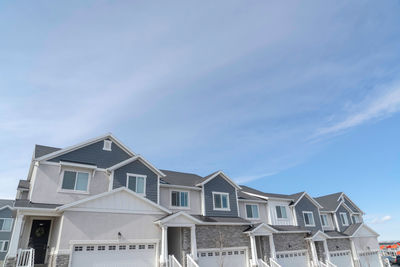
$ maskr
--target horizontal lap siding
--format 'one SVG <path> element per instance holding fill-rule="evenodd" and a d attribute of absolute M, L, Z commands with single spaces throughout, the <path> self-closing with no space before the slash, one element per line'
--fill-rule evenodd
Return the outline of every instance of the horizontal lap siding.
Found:
<path fill-rule="evenodd" d="M 6 208 L 7 209 L 0 210 L 0 218 L 12 218 L 12 212 L 10 209 Z M 8 242 L 11 238 L 12 228 L 10 232 L 0 232 L 0 240 L 8 240 Z M 0 252 L 0 261 L 4 260 L 5 256 L 6 256 L 7 252 Z"/>
<path fill-rule="evenodd" d="M 112 143 L 112 150 L 110 151 L 103 150 L 104 141 L 103 140 L 90 145 L 88 145 L 68 153 L 59 156 L 49 160 L 53 162 L 66 161 L 80 162 L 84 163 L 93 164 L 100 168 L 108 168 L 131 157 L 117 145 L 114 143 Z"/>
<path fill-rule="evenodd" d="M 204 185 L 205 204 L 205 208 L 206 216 L 218 216 L 233 217 L 237 217 L 238 215 L 237 205 L 236 190 L 232 185 L 223 178 L 219 176 L 217 176 Z M 218 211 L 213 209 L 213 197 L 212 192 L 218 192 L 229 193 L 229 199 L 230 211 Z"/>
<path fill-rule="evenodd" d="M 322 230 L 322 226 L 320 217 L 318 209 L 307 197 L 303 197 L 295 207 L 298 225 L 301 226 L 305 227 L 310 230 L 316 231 L 318 230 Z M 309 211 L 313 213 L 313 215 L 315 223 L 315 227 L 306 227 L 305 224 L 303 213 L 303 211 Z"/>
<path fill-rule="evenodd" d="M 158 176 L 151 170 L 138 160 L 135 161 L 124 166 L 114 171 L 113 189 L 126 186 L 127 178 L 127 173 L 137 174 L 142 175 L 146 175 L 146 197 L 156 203 L 157 203 L 158 193 Z"/>
<path fill-rule="evenodd" d="M 348 226 L 344 226 L 342 223 L 341 216 L 340 218 L 340 213 L 346 213 L 348 220 L 350 226 L 352 223 L 349 212 L 348 212 L 346 208 L 343 207 L 343 205 L 341 205 L 336 213 L 337 218 L 339 226 L 340 232 L 341 232 L 345 231 Z"/>

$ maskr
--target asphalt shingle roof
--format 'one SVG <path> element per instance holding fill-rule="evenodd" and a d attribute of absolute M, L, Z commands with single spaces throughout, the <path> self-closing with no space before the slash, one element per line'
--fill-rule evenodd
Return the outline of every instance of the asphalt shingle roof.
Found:
<path fill-rule="evenodd" d="M 323 207 L 322 211 L 335 211 L 340 203 L 340 201 L 338 201 L 338 199 L 342 193 L 343 192 L 338 192 L 340 193 L 336 193 L 328 195 L 315 198 L 314 199 Z"/>
<path fill-rule="evenodd" d="M 242 191 L 238 191 L 238 199 L 252 200 L 265 201 L 266 203 L 266 200 L 253 196 L 250 195 L 245 193 Z"/>
<path fill-rule="evenodd" d="M 251 224 L 251 222 L 244 219 L 240 217 L 215 217 L 209 216 L 195 215 L 191 215 L 194 217 L 204 222 L 209 222 L 228 223 L 238 223 L 246 225 L 247 224 Z"/>
<path fill-rule="evenodd" d="M 270 198 L 279 198 L 284 199 L 295 200 L 289 195 L 280 194 L 270 193 L 266 193 L 255 189 L 247 186 L 241 185 L 240 186 L 242 187 L 242 191 L 251 193 Z"/>
<path fill-rule="evenodd" d="M 54 209 L 63 205 L 55 204 L 35 203 L 33 203 L 28 200 L 17 199 L 16 201 L 15 199 L 14 207 L 21 208 L 41 208 L 50 209 Z"/>
<path fill-rule="evenodd" d="M 61 148 L 52 147 L 48 146 L 40 145 L 35 145 L 34 156 L 36 158 L 38 158 L 48 154 L 52 153 L 56 151 L 61 150 Z"/>
<path fill-rule="evenodd" d="M 205 178 L 202 177 L 198 175 L 191 173 L 187 173 L 174 171 L 166 170 L 161 170 L 166 176 L 162 178 L 163 183 L 166 184 L 178 185 L 187 186 L 194 186 L 205 179 Z"/>
<path fill-rule="evenodd" d="M 332 237 L 341 237 L 345 238 L 349 237 L 345 234 L 337 231 L 325 231 L 324 233 L 329 236 Z"/>
<path fill-rule="evenodd" d="M 7 206 L 13 207 L 14 205 L 14 200 L 6 199 L 0 199 L 0 208 Z"/>
<path fill-rule="evenodd" d="M 347 228 L 344 232 L 344 234 L 349 235 L 347 236 L 352 236 L 360 227 L 363 224 L 361 223 L 355 223 L 357 224 L 353 224 L 348 227 Z"/>

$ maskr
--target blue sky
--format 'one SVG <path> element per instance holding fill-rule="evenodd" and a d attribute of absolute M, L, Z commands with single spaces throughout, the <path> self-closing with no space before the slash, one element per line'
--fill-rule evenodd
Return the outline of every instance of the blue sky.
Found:
<path fill-rule="evenodd" d="M 237 181 L 269 192 L 293 193 L 305 190 L 316 196 L 344 190 L 366 213 L 366 221 L 381 234 L 381 239 L 400 239 L 398 196 L 400 185 L 399 143 L 400 121 L 400 3 L 396 1 L 241 1 L 153 1 L 37 1 L 1 1 L 0 6 L 0 144 L 1 180 L 0 197 L 14 197 L 17 180 L 25 179 L 34 144 L 65 147 L 110 131 L 130 147 L 160 168 L 193 172 L 206 175 L 220 168 Z"/>

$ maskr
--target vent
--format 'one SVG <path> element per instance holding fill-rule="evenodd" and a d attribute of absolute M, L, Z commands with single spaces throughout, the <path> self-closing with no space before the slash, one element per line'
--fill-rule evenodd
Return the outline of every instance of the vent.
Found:
<path fill-rule="evenodd" d="M 108 140 L 104 140 L 104 143 L 103 150 L 110 151 L 111 151 L 112 145 L 112 141 Z"/>

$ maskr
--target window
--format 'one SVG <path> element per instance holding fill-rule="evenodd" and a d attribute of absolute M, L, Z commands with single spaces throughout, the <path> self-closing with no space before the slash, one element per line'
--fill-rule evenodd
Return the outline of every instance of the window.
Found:
<path fill-rule="evenodd" d="M 213 200 L 214 210 L 230 210 L 229 205 L 229 194 L 227 193 L 223 193 L 213 192 Z"/>
<path fill-rule="evenodd" d="M 348 218 L 347 214 L 343 212 L 341 212 L 340 215 L 341 221 L 343 226 L 347 226 L 349 225 Z"/>
<path fill-rule="evenodd" d="M 259 212 L 258 205 L 252 204 L 248 204 L 244 205 L 246 206 L 246 214 L 247 218 L 254 219 L 258 219 L 259 217 Z"/>
<path fill-rule="evenodd" d="M 145 195 L 146 180 L 146 176 L 133 174 L 127 174 L 127 187 L 131 190 L 139 194 Z"/>
<path fill-rule="evenodd" d="M 321 216 L 321 220 L 322 226 L 327 227 L 329 226 L 328 217 L 328 215 L 326 214 L 322 214 Z"/>
<path fill-rule="evenodd" d="M 359 215 L 354 215 L 352 216 L 353 220 L 353 223 L 361 223 L 361 220 Z"/>
<path fill-rule="evenodd" d="M 88 186 L 89 174 L 88 172 L 84 172 L 70 171 L 65 170 L 64 172 L 62 186 L 61 188 L 64 190 L 68 190 L 79 191 L 87 192 L 88 190 Z"/>
<path fill-rule="evenodd" d="M 107 151 L 111 151 L 112 149 L 111 150 L 112 146 L 112 141 L 108 140 L 104 140 L 103 150 Z"/>
<path fill-rule="evenodd" d="M 9 245 L 9 241 L 7 240 L 0 240 L 0 252 L 7 252 L 8 250 Z"/>
<path fill-rule="evenodd" d="M 11 231 L 13 219 L 9 218 L 0 218 L 0 231 L 9 232 Z"/>
<path fill-rule="evenodd" d="M 175 191 L 171 191 L 171 206 L 176 207 L 188 207 L 188 192 Z"/>
<path fill-rule="evenodd" d="M 307 211 L 303 212 L 303 215 L 305 226 L 315 226 L 314 215 L 313 217 L 313 212 L 312 212 Z"/>
<path fill-rule="evenodd" d="M 287 216 L 286 207 L 284 206 L 276 206 L 276 211 L 278 220 L 279 219 L 285 219 L 289 218 Z"/>

